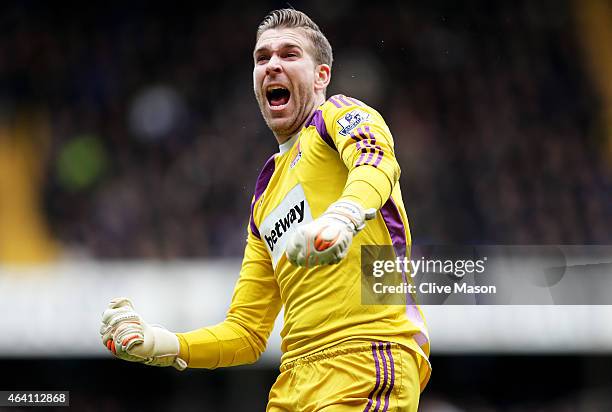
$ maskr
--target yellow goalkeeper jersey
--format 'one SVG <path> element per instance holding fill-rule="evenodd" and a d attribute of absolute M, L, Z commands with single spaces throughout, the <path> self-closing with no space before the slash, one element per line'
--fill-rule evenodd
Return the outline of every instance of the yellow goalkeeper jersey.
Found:
<path fill-rule="evenodd" d="M 281 150 L 265 163 L 256 182 L 244 258 L 230 308 L 225 321 L 217 325 L 178 335 L 181 343 L 181 354 L 191 367 L 212 367 L 236 365 L 255 361 L 264 349 L 280 309 L 284 306 L 284 326 L 281 333 L 283 354 L 281 362 L 285 363 L 347 341 L 392 341 L 417 352 L 426 359 L 429 354 L 429 339 L 421 310 L 415 305 L 366 305 L 361 303 L 361 274 L 360 257 L 362 245 L 393 245 L 397 254 L 404 255 L 410 246 L 410 232 L 398 181 L 400 170 L 395 157 L 391 133 L 380 114 L 360 101 L 340 94 L 330 98 L 316 110 L 299 133 L 281 146 Z M 355 236 L 347 256 L 339 264 L 306 268 L 293 266 L 284 254 L 288 239 L 297 227 L 318 217 L 334 202 L 341 198 L 356 201 L 365 207 L 377 207 L 377 218 L 367 222 L 365 229 Z M 420 372 L 423 385 L 429 376 L 429 362 L 423 362 L 425 370 Z"/>

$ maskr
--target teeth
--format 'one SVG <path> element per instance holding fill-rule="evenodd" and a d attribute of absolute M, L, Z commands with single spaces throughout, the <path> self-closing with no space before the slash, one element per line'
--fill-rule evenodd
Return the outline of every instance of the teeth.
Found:
<path fill-rule="evenodd" d="M 267 91 L 282 90 L 286 90 L 286 88 L 281 86 L 272 86 L 268 88 Z"/>

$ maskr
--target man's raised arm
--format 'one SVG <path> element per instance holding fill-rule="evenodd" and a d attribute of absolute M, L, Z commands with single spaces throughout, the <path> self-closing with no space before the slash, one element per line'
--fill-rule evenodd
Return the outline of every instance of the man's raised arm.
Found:
<path fill-rule="evenodd" d="M 358 104 L 329 111 L 329 118 L 325 120 L 325 130 L 330 132 L 325 136 L 334 146 L 348 170 L 347 182 L 339 199 L 330 206 L 319 218 L 299 228 L 289 241 L 286 253 L 288 258 L 293 264 L 306 267 L 339 263 L 347 254 L 354 236 L 365 227 L 366 221 L 375 218 L 376 211 L 382 207 L 389 198 L 400 176 L 400 167 L 395 157 L 393 139 L 390 131 L 383 118 L 378 112 L 355 99 L 350 99 Z"/>
<path fill-rule="evenodd" d="M 214 326 L 201 328 L 190 332 L 174 334 L 159 326 L 147 324 L 135 310 L 128 298 L 114 298 L 103 315 L 101 331 L 103 344 L 119 358 L 129 361 L 139 362 L 155 366 L 172 366 L 181 370 L 187 367 L 200 368 L 212 368 L 252 363 L 256 361 L 264 350 L 275 321 L 281 307 L 280 293 L 273 271 L 269 256 L 261 240 L 254 236 L 249 229 L 246 248 L 239 279 L 236 285 L 230 308 L 224 321 Z"/>

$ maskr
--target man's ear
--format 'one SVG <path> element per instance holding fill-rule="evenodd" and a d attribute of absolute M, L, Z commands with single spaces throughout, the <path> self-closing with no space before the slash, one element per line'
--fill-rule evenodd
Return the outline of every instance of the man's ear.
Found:
<path fill-rule="evenodd" d="M 329 84 L 331 80 L 331 69 L 329 65 L 325 64 L 321 64 L 317 66 L 315 77 L 315 89 L 320 90 L 325 90 Z"/>

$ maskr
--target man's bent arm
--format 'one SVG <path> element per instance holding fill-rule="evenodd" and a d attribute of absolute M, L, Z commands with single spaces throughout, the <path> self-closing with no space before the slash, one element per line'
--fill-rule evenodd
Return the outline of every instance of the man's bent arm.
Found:
<path fill-rule="evenodd" d="M 373 109 L 364 105 L 358 109 L 367 113 L 369 117 L 348 133 L 341 134 L 337 120 L 356 107 L 344 108 L 335 112 L 334 117 L 329 123 L 330 134 L 342 159 L 349 171 L 346 184 L 340 200 L 348 200 L 358 203 L 365 209 L 374 208 L 378 210 L 388 199 L 400 175 L 400 168 L 395 156 L 393 138 L 389 129 L 381 115 Z"/>
<path fill-rule="evenodd" d="M 198 368 L 212 368 L 254 363 L 264 350 L 275 321 L 281 307 L 280 293 L 269 256 L 262 241 L 253 235 L 249 230 L 243 263 L 226 320 L 214 326 L 199 329 L 185 333 L 177 333 L 180 344 L 180 358 L 187 362 L 189 367 Z"/>

